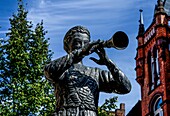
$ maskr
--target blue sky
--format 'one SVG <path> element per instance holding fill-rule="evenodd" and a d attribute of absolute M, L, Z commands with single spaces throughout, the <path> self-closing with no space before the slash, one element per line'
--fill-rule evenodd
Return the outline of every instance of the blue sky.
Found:
<path fill-rule="evenodd" d="M 28 16 L 28 20 L 33 22 L 34 26 L 42 20 L 44 21 L 44 27 L 48 32 L 46 36 L 48 38 L 50 38 L 49 45 L 50 43 L 50 48 L 54 53 L 53 60 L 67 54 L 66 53 L 63 48 L 63 38 L 66 32 L 72 27 L 78 25 L 82 25 L 88 28 L 91 34 L 91 40 L 95 40 L 99 39 L 106 40 L 110 39 L 113 34 L 117 31 L 124 31 L 128 35 L 129 39 L 129 43 L 128 47 L 124 50 L 117 50 L 113 48 L 107 49 L 106 48 L 106 52 L 111 60 L 113 60 L 123 72 L 127 75 L 130 80 L 132 84 L 132 91 L 128 94 L 124 95 L 100 93 L 99 105 L 103 104 L 105 99 L 114 96 L 118 96 L 118 107 L 120 103 L 125 103 L 126 113 L 135 105 L 140 98 L 140 88 L 136 81 L 135 62 L 136 49 L 137 45 L 136 37 L 138 32 L 139 9 L 143 9 L 145 29 L 151 24 L 153 17 L 154 8 L 157 0 L 31 0 L 24 0 L 24 3 L 27 3 L 26 9 L 29 11 Z M 0 38 L 6 38 L 5 34 L 10 26 L 9 19 L 13 13 L 16 13 L 17 7 L 17 0 L 0 0 L 0 34 Z M 106 70 L 106 67 L 96 65 L 94 62 L 90 61 L 88 56 L 83 60 L 85 65 L 90 66 L 99 67 Z M 91 55 L 96 57 L 95 53 Z"/>

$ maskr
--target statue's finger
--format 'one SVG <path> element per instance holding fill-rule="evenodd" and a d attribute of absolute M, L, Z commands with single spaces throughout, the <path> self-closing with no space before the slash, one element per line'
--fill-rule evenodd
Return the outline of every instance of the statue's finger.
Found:
<path fill-rule="evenodd" d="M 99 61 L 100 60 L 95 59 L 97 58 L 91 57 L 89 59 L 97 63 L 98 65 Z"/>

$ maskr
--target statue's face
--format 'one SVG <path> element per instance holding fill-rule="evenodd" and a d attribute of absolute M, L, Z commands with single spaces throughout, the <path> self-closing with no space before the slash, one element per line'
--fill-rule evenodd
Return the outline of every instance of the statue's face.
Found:
<path fill-rule="evenodd" d="M 76 32 L 77 33 L 73 34 L 72 39 L 70 43 L 70 50 L 73 51 L 73 50 L 82 48 L 83 46 L 89 43 L 89 37 L 86 33 Z"/>

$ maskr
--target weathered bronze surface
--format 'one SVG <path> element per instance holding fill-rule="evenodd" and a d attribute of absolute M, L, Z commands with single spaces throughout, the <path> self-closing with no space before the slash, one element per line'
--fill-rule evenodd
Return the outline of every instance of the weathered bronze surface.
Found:
<path fill-rule="evenodd" d="M 47 79 L 51 81 L 54 85 L 55 89 L 56 103 L 56 112 L 53 114 L 56 116 L 97 116 L 98 101 L 99 97 L 99 92 L 102 92 L 124 94 L 129 93 L 131 89 L 131 85 L 130 82 L 126 76 L 107 56 L 104 49 L 104 41 L 99 40 L 97 41 L 90 42 L 90 33 L 85 27 L 79 26 L 75 26 L 69 30 L 66 34 L 64 38 L 64 48 L 68 54 L 64 56 L 53 61 L 45 66 L 45 74 Z M 98 68 L 88 67 L 83 65 L 82 60 L 85 57 L 95 52 L 99 56 L 99 60 L 95 58 L 91 57 L 90 59 L 100 65 L 105 65 L 109 70 L 103 70 Z"/>

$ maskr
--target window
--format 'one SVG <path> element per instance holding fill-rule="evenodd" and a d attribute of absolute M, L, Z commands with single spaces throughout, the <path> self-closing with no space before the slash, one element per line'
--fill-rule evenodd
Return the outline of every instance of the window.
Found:
<path fill-rule="evenodd" d="M 153 63 L 152 59 L 153 60 L 151 55 L 151 51 L 149 51 L 148 54 L 147 58 L 148 70 L 149 82 L 149 86 L 150 90 L 153 90 L 154 88 L 154 81 L 153 76 L 154 78 L 152 71 L 153 73 L 152 69 L 153 71 L 152 66 L 152 61 Z"/>
<path fill-rule="evenodd" d="M 153 50 L 148 52 L 147 63 L 148 61 L 148 69 L 149 75 L 148 73 L 149 79 L 149 84 L 150 90 L 152 90 L 156 88 L 160 83 L 160 67 L 159 63 L 158 50 L 156 46 L 154 46 Z"/>
<path fill-rule="evenodd" d="M 170 19 L 168 22 L 168 26 L 170 26 Z"/>
<path fill-rule="evenodd" d="M 149 106 L 150 110 L 149 108 L 150 114 L 150 116 L 163 116 L 163 113 L 162 104 L 163 106 L 162 95 L 159 93 L 155 95 L 151 101 Z"/>
<path fill-rule="evenodd" d="M 153 51 L 152 55 L 153 53 L 152 58 L 152 73 L 154 80 L 154 88 L 158 86 L 160 83 L 160 70 L 159 61 L 158 54 L 158 50 L 156 46 L 154 46 L 152 53 Z"/>
<path fill-rule="evenodd" d="M 156 48 L 155 62 L 156 67 L 155 65 L 156 69 L 156 78 L 155 76 L 156 80 L 156 85 L 157 87 L 160 83 L 160 68 L 158 54 L 158 49 Z"/>
<path fill-rule="evenodd" d="M 162 101 L 162 97 L 161 96 L 159 97 L 155 100 L 155 103 L 153 103 L 153 107 L 152 105 L 154 116 L 163 116 L 163 109 L 161 107 Z"/>
<path fill-rule="evenodd" d="M 153 57 L 151 55 L 151 71 L 152 71 L 151 75 L 152 73 L 151 78 L 152 83 L 151 90 L 155 89 L 154 88 L 154 83 L 155 71 L 155 62 L 153 61 L 155 61 Z"/>

